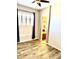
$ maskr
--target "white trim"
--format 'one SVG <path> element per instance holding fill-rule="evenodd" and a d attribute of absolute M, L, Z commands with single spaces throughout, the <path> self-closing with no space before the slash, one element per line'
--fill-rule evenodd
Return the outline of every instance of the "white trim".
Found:
<path fill-rule="evenodd" d="M 61 51 L 61 49 L 55 46 L 50 44 L 51 43 L 47 43 L 48 45 L 53 47 L 60 51 Z"/>

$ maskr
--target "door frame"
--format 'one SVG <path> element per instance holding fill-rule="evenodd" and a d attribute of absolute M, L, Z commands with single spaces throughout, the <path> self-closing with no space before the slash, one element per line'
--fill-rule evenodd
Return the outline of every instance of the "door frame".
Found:
<path fill-rule="evenodd" d="M 48 27 L 47 38 L 46 42 L 48 43 L 49 37 L 49 33 L 50 27 L 51 15 L 51 4 L 49 7 L 49 20 Z"/>

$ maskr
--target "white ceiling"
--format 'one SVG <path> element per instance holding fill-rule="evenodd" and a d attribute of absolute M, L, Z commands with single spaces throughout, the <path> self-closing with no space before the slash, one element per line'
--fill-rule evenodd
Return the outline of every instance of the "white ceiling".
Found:
<path fill-rule="evenodd" d="M 22 5 L 30 7 L 36 9 L 42 9 L 50 5 L 49 3 L 45 3 L 41 2 L 41 7 L 36 4 L 37 3 L 31 3 L 35 0 L 17 0 L 18 5 L 19 4 L 23 4 Z"/>

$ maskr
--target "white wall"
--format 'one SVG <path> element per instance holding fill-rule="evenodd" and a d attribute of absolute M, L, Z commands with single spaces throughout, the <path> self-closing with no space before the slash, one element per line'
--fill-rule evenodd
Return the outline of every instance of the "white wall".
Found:
<path fill-rule="evenodd" d="M 60 13 L 60 2 L 62 1 L 58 0 L 52 0 L 54 1 L 51 7 L 51 17 L 50 26 L 49 35 L 49 39 L 48 44 L 60 50 L 61 50 L 61 27 L 59 26 L 61 26 Z"/>
<path fill-rule="evenodd" d="M 39 33 L 40 32 L 39 29 L 39 25 L 38 27 L 39 23 L 39 11 L 35 9 L 30 8 L 19 4 L 17 4 L 17 8 L 23 10 L 30 11 L 31 12 L 35 12 L 35 39 L 39 39 L 40 38 Z M 25 39 L 21 40 L 21 42 L 31 40 L 33 39 L 27 38 L 23 38 Z M 25 27 L 25 26 L 24 25 L 24 27 Z M 29 30 L 29 29 L 28 28 L 28 30 Z M 21 32 L 21 31 L 20 30 L 20 32 Z M 26 40 L 27 39 L 29 40 Z"/>

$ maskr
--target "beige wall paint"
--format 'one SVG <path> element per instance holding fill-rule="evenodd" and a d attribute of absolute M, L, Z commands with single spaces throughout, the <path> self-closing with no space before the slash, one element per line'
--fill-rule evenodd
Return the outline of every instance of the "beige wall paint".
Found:
<path fill-rule="evenodd" d="M 39 11 L 35 9 L 30 8 L 19 4 L 17 4 L 17 8 L 23 10 L 33 12 L 35 12 L 35 39 L 40 39 L 39 33 L 40 33 L 39 27 L 40 28 L 39 22 L 40 24 L 39 19 Z M 24 37 L 21 41 L 22 42 L 30 40 L 32 40 L 29 36 L 29 38 Z M 26 29 L 24 25 L 23 27 Z M 31 28 L 27 29 L 30 30 L 30 29 Z M 39 26 L 38 27 L 38 25 L 39 25 Z M 20 32 L 21 32 L 21 31 L 20 30 Z M 27 39 L 29 40 L 26 40 Z"/>
<path fill-rule="evenodd" d="M 60 15 L 61 17 L 60 12 L 60 2 L 62 1 L 58 0 L 53 0 L 52 4 L 53 3 L 51 6 L 51 18 L 50 25 L 49 38 L 48 44 L 60 50 L 61 50 L 61 24 Z"/>

